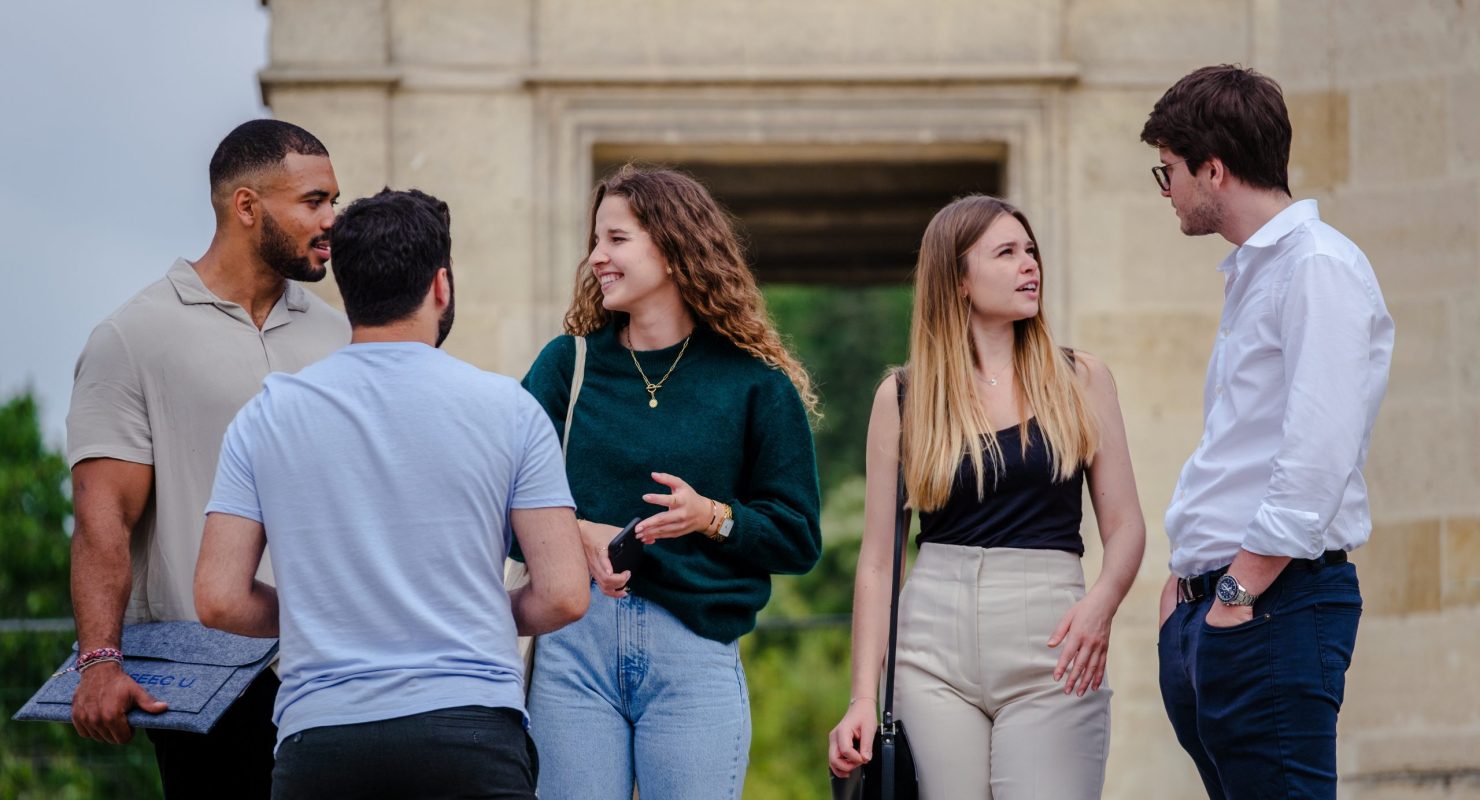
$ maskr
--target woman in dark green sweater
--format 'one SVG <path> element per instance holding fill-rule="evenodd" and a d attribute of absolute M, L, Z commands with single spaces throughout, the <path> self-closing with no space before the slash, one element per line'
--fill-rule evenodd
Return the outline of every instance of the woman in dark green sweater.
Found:
<path fill-rule="evenodd" d="M 567 333 L 545 347 L 523 382 L 567 439 L 567 470 L 594 579 L 590 612 L 579 622 L 541 638 L 530 688 L 531 731 L 540 756 L 539 794 L 546 800 L 630 800 L 635 779 L 645 800 L 672 798 L 740 798 L 748 756 L 750 725 L 748 697 L 737 645 L 770 597 L 770 575 L 806 573 L 820 556 L 819 491 L 808 413 L 817 403 L 805 370 L 786 350 L 765 316 L 759 291 L 725 214 L 701 185 L 678 172 L 625 168 L 598 185 L 594 196 L 589 255 L 580 266 L 576 292 L 564 322 Z M 613 574 L 604 547 L 627 521 L 637 517 L 645 554 L 635 570 Z M 579 336 L 586 349 L 575 404 L 571 404 Z"/>

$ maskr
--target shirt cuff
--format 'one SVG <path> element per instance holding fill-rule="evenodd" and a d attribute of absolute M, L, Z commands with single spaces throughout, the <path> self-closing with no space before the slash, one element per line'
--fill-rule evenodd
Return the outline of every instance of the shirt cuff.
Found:
<path fill-rule="evenodd" d="M 1261 504 L 1244 538 L 1243 549 L 1259 555 L 1314 559 L 1322 555 L 1325 549 L 1319 514 L 1313 512 Z"/>

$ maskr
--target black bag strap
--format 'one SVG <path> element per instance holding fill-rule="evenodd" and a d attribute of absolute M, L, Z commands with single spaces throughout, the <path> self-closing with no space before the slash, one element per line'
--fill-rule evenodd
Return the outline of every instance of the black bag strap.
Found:
<path fill-rule="evenodd" d="M 899 596 L 905 549 L 911 515 L 906 505 L 906 492 L 902 460 L 903 407 L 905 395 L 905 369 L 895 371 L 901 422 L 901 445 L 897 475 L 895 532 L 891 576 L 891 596 L 884 704 L 882 711 L 882 726 L 888 734 L 892 735 L 894 730 L 893 703 L 896 655 Z"/>

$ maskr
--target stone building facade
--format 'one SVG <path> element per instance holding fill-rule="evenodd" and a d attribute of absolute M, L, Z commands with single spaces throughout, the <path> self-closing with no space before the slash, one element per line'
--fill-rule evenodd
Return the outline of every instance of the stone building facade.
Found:
<path fill-rule="evenodd" d="M 1198 784 L 1161 711 L 1155 676 L 1155 607 L 1168 556 L 1160 519 L 1180 465 L 1199 436 L 1202 380 L 1222 297 L 1216 265 L 1229 248 L 1218 238 L 1184 239 L 1148 171 L 1157 156 L 1136 139 L 1148 111 L 1167 85 L 1196 66 L 1229 61 L 1253 66 L 1282 81 L 1295 123 L 1292 187 L 1367 251 L 1381 279 L 1399 332 L 1389 388 L 1368 466 L 1376 531 L 1356 556 L 1367 604 L 1341 722 L 1340 767 L 1345 798 L 1480 796 L 1480 383 L 1480 2 L 1469 0 L 624 0 L 271 0 L 270 60 L 260 79 L 272 113 L 315 130 L 330 147 L 346 198 L 414 184 L 440 195 L 454 206 L 460 314 L 452 351 L 490 369 L 519 374 L 558 325 L 583 247 L 585 200 L 599 165 L 637 156 L 717 171 L 736 164 L 822 168 L 820 180 L 859 181 L 854 165 L 906 175 L 944 164 L 968 164 L 1029 213 L 1046 251 L 1049 310 L 1063 339 L 1103 357 L 1116 371 L 1149 529 L 1142 575 L 1118 619 L 1111 661 L 1115 716 L 1107 797 L 1198 797 Z M 908 209 L 878 225 L 903 224 Z"/>

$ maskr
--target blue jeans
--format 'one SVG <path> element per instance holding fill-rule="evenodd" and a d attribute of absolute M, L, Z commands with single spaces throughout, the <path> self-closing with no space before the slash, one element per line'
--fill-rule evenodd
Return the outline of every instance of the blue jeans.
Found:
<path fill-rule="evenodd" d="M 1158 642 L 1162 699 L 1180 744 L 1193 758 L 1210 799 L 1336 797 L 1336 721 L 1344 696 L 1345 674 L 1352 657 L 1361 609 L 1361 598 L 1354 565 L 1349 563 L 1327 566 L 1292 563 L 1255 602 L 1253 621 L 1229 628 L 1211 628 L 1204 620 L 1213 598 L 1179 604 L 1161 629 Z"/>
<path fill-rule="evenodd" d="M 661 606 L 634 595 L 617 601 L 592 588 L 589 612 L 579 621 L 538 639 L 528 702 L 532 732 L 541 760 L 539 795 L 542 800 L 631 800 L 635 780 L 644 800 L 738 800 L 741 795 L 751 735 L 748 694 L 737 642 L 719 643 L 697 636 Z"/>

